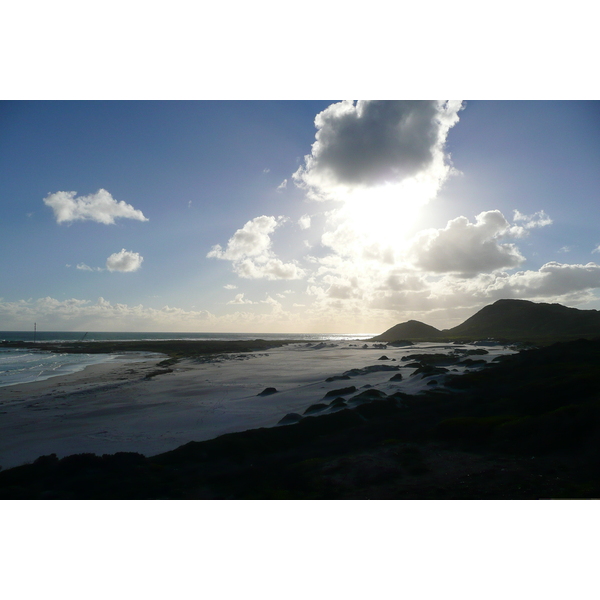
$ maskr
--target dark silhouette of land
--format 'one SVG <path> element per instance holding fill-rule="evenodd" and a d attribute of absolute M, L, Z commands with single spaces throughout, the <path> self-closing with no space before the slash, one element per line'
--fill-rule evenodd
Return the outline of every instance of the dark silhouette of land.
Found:
<path fill-rule="evenodd" d="M 97 354 L 108 353 L 133 352 L 153 352 L 165 354 L 174 359 L 186 357 L 199 357 L 224 353 L 257 351 L 277 347 L 296 342 L 292 340 L 278 341 L 274 340 L 268 341 L 257 339 L 252 341 L 234 340 L 225 341 L 219 340 L 152 340 L 118 341 L 44 342 L 8 341 L 0 342 L 0 347 L 15 348 L 36 348 L 52 352 Z"/>
<path fill-rule="evenodd" d="M 446 371 L 443 385 L 414 397 L 400 392 L 389 395 L 375 389 L 359 392 L 366 402 L 321 416 L 307 416 L 292 424 L 225 435 L 203 442 L 191 442 L 171 451 L 150 458 L 133 452 L 108 455 L 78 454 L 59 459 L 54 455 L 39 457 L 34 463 L 0 471 L 0 498 L 65 499 L 352 499 L 488 499 L 599 498 L 600 490 L 600 339 L 578 339 L 525 350 L 481 366 L 471 357 L 474 371 L 458 376 Z M 561 338 L 590 323 L 583 337 L 594 338 L 598 312 L 504 300 L 485 308 L 454 330 L 485 332 L 487 338 L 499 330 L 518 331 L 507 326 L 507 315 L 514 315 L 515 322 L 526 330 L 525 339 L 537 332 L 539 339 L 550 340 L 549 331 Z M 424 373 L 450 365 L 450 358 L 437 355 L 414 355 Z"/>
<path fill-rule="evenodd" d="M 372 339 L 372 341 L 393 342 L 398 340 L 419 341 L 428 341 L 451 340 L 457 341 L 495 339 L 509 342 L 526 341 L 545 343 L 561 340 L 589 339 L 600 336 L 600 311 L 592 310 L 582 310 L 566 307 L 559 304 L 536 303 L 523 300 L 503 299 L 485 307 L 461 324 L 451 329 L 439 330 L 433 327 L 417 321 L 410 321 L 399 324 Z"/>

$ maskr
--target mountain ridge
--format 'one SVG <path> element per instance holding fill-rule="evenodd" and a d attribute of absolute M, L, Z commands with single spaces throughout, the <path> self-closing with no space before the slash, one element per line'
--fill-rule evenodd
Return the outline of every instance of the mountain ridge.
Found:
<path fill-rule="evenodd" d="M 371 339 L 372 341 L 391 342 L 400 340 L 413 341 L 423 341 L 493 339 L 512 341 L 553 341 L 600 337 L 600 311 L 571 308 L 555 303 L 536 303 L 531 301 L 518 299 L 502 299 L 484 307 L 459 325 L 449 329 L 440 330 L 421 322 L 413 320 L 398 324 Z"/>

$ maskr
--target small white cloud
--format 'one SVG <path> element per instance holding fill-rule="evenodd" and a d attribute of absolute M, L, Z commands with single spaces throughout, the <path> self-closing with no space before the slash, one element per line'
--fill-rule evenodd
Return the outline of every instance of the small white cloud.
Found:
<path fill-rule="evenodd" d="M 282 191 L 282 190 L 286 189 L 288 181 L 287 179 L 284 179 L 280 185 L 277 188 L 278 191 Z"/>
<path fill-rule="evenodd" d="M 231 305 L 250 304 L 254 304 L 254 302 L 250 300 L 244 298 L 245 293 L 240 293 L 235 296 L 234 300 L 227 302 L 227 305 Z"/>
<path fill-rule="evenodd" d="M 100 189 L 97 193 L 76 198 L 77 191 L 60 191 L 49 195 L 43 200 L 46 205 L 53 209 L 57 223 L 67 223 L 79 220 L 89 220 L 104 224 L 114 224 L 115 218 L 127 218 L 142 221 L 148 221 L 141 211 L 124 202 L 115 200 L 107 190 Z"/>
<path fill-rule="evenodd" d="M 303 278 L 305 274 L 304 270 L 299 267 L 294 263 L 283 263 L 279 258 L 269 258 L 264 262 L 258 262 L 248 258 L 234 264 L 234 270 L 241 278 L 274 280 L 283 279 L 293 280 Z"/>
<path fill-rule="evenodd" d="M 230 290 L 237 289 L 237 286 L 232 284 L 227 284 L 223 286 L 225 289 Z"/>
<path fill-rule="evenodd" d="M 266 174 L 270 172 L 270 169 L 269 168 L 265 168 L 264 170 L 263 168 L 263 173 L 265 173 Z"/>
<path fill-rule="evenodd" d="M 523 221 L 524 223 L 523 228 L 528 229 L 550 225 L 553 223 L 552 219 L 542 210 L 537 212 L 532 215 L 527 215 L 520 213 L 517 209 L 514 212 L 514 221 Z"/>
<path fill-rule="evenodd" d="M 311 219 L 310 215 L 304 215 L 298 220 L 298 224 L 302 230 L 305 230 L 311 227 Z"/>
<path fill-rule="evenodd" d="M 594 253 L 600 253 L 600 245 L 599 245 L 591 252 Z"/>
<path fill-rule="evenodd" d="M 80 263 L 75 267 L 79 270 L 89 271 L 93 271 L 95 270 L 91 267 L 83 263 Z"/>
<path fill-rule="evenodd" d="M 560 253 L 567 253 L 571 251 L 572 250 L 572 246 L 563 246 L 557 251 Z"/>
<path fill-rule="evenodd" d="M 262 215 L 249 221 L 231 237 L 225 250 L 219 245 L 214 246 L 211 251 L 207 254 L 207 257 L 234 261 L 239 260 L 245 257 L 251 257 L 263 255 L 270 250 L 271 243 L 270 234 L 275 230 L 278 225 L 278 221 L 272 216 L 266 216 Z"/>
<path fill-rule="evenodd" d="M 123 249 L 119 252 L 113 254 L 106 259 L 106 267 L 109 271 L 130 272 L 136 271 L 140 268 L 144 258 L 139 253 L 128 251 Z"/>

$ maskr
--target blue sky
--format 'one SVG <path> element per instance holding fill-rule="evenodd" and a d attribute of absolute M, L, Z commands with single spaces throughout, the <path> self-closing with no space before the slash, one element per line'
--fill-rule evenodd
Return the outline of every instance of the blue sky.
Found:
<path fill-rule="evenodd" d="M 2 210 L 0 229 L 0 330 L 30 329 L 34 321 L 44 330 L 316 332 L 378 332 L 407 319 L 418 319 L 441 328 L 457 324 L 483 306 L 506 296 L 600 310 L 600 103 L 572 101 L 359 102 L 319 101 L 4 101 L 0 103 L 0 199 Z"/>

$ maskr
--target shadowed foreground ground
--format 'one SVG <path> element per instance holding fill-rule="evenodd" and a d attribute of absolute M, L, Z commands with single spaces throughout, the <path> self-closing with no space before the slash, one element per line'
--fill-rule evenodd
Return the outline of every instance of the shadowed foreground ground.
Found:
<path fill-rule="evenodd" d="M 149 458 L 132 452 L 107 455 L 78 454 L 59 459 L 52 455 L 41 457 L 31 464 L 0 472 L 0 498 L 31 499 L 364 499 L 465 499 L 600 498 L 600 341 L 579 340 L 515 354 L 492 366 L 451 380 L 446 390 L 413 397 L 398 393 L 388 396 L 374 391 L 370 402 L 332 414 L 305 418 L 296 424 L 225 435 L 209 441 L 189 443 L 169 452 Z"/>

